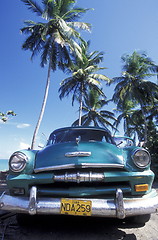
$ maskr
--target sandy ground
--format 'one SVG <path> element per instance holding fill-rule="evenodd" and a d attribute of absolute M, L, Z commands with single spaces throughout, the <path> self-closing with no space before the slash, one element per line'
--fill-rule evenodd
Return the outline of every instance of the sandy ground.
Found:
<path fill-rule="evenodd" d="M 53 240 L 92 240 L 136 240 L 158 240 L 158 213 L 152 215 L 150 221 L 143 225 L 137 225 L 129 223 L 115 219 L 95 218 L 76 217 L 58 216 L 37 216 L 28 222 L 25 226 L 19 226 L 16 219 L 15 215 L 8 217 L 4 217 L 1 211 L 0 226 L 0 240 Z M 4 190 L 5 186 L 0 185 L 0 193 Z M 158 185 L 156 182 L 156 188 Z"/>

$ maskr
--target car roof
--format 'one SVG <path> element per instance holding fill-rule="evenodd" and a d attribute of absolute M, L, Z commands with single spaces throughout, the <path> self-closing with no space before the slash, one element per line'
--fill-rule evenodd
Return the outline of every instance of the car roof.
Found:
<path fill-rule="evenodd" d="M 109 130 L 105 128 L 90 126 L 74 126 L 72 127 L 68 127 L 60 128 L 55 130 L 50 134 L 49 139 L 50 139 L 54 136 L 52 135 L 62 134 L 62 132 L 69 131 L 69 130 L 72 131 L 70 130 L 74 131 L 72 130 L 81 131 L 79 130 L 83 131 L 81 130 L 90 131 L 96 131 L 96 135 L 98 131 L 99 132 L 103 132 L 101 133 L 104 134 L 109 138 L 110 138 L 112 143 L 115 144 L 114 140 Z"/>
<path fill-rule="evenodd" d="M 57 132 L 69 130 L 81 130 L 79 129 L 86 130 L 98 130 L 103 131 L 111 135 L 109 130 L 108 130 L 104 128 L 99 127 L 87 126 L 76 126 L 74 127 L 66 127 L 57 129 L 52 132 L 53 133 L 55 134 Z"/>

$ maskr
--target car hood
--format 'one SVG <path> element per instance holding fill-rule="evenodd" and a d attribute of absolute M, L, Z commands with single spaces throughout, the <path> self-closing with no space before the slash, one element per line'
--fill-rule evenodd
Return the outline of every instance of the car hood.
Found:
<path fill-rule="evenodd" d="M 87 142 L 89 143 L 80 142 L 79 144 L 71 142 L 72 143 L 62 143 L 48 146 L 44 149 L 38 152 L 36 156 L 35 167 L 35 172 L 40 172 L 44 171 L 57 170 L 71 168 L 76 168 L 97 167 L 116 167 L 120 168 L 124 166 L 124 162 L 122 152 L 122 150 L 118 148 L 114 145 L 108 143 L 98 142 Z"/>

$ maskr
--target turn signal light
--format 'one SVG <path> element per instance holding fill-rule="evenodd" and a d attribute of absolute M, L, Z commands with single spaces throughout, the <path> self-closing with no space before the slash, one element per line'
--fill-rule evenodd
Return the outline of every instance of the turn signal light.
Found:
<path fill-rule="evenodd" d="M 13 188 L 12 190 L 12 194 L 17 195 L 24 195 L 25 194 L 25 190 L 22 188 Z"/>
<path fill-rule="evenodd" d="M 140 185 L 135 185 L 135 191 L 137 192 L 148 191 L 149 188 L 148 184 L 138 184 Z"/>

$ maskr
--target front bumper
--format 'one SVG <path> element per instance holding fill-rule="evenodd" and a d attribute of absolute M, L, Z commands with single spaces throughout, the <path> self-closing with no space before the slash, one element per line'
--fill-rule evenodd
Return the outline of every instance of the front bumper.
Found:
<path fill-rule="evenodd" d="M 92 203 L 92 216 L 103 217 L 112 217 L 122 219 L 126 217 L 148 214 L 158 212 L 158 195 L 154 189 L 148 194 L 140 198 L 123 198 L 123 194 L 121 189 L 116 189 L 116 195 L 115 199 L 79 199 L 82 200 L 90 200 Z M 61 198 L 43 198 L 37 199 L 37 188 L 33 186 L 31 189 L 29 198 L 23 197 L 12 196 L 5 194 L 5 192 L 1 195 L 0 200 L 0 209 L 18 213 L 27 213 L 32 215 L 39 214 L 60 214 L 61 202 Z"/>

